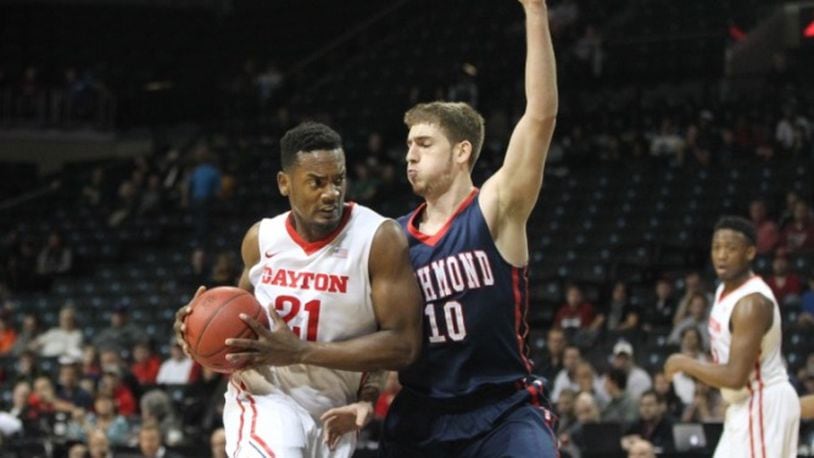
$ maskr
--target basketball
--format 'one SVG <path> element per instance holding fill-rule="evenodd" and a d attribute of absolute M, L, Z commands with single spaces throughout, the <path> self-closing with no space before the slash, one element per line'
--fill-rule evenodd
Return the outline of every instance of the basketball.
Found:
<path fill-rule="evenodd" d="M 226 338 L 254 338 L 257 334 L 238 317 L 243 312 L 268 327 L 267 314 L 251 293 L 236 287 L 216 287 L 201 294 L 191 305 L 191 310 L 185 321 L 186 328 L 184 337 L 189 347 L 189 352 L 195 361 L 212 370 L 222 373 L 230 373 L 242 366 L 228 361 L 225 356 L 234 350 L 224 344 Z"/>

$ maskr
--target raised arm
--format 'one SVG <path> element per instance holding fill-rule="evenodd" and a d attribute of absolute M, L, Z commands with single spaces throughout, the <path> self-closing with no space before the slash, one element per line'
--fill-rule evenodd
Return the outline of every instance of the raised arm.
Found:
<path fill-rule="evenodd" d="M 502 167 L 483 185 L 482 196 L 495 200 L 497 215 L 502 221 L 503 216 L 525 223 L 535 204 L 542 185 L 544 166 L 555 125 L 558 108 L 558 101 L 555 58 L 549 29 L 547 7 L 544 0 L 521 0 L 525 13 L 527 47 L 525 69 L 525 84 L 526 106 L 525 111 L 512 134 Z"/>
<path fill-rule="evenodd" d="M 296 337 L 275 311 L 268 311 L 274 322 L 272 330 L 262 327 L 258 322 L 247 316 L 242 317 L 258 334 L 258 339 L 229 339 L 226 344 L 241 349 L 245 352 L 226 355 L 232 361 L 246 360 L 248 366 L 268 365 L 281 366 L 293 364 L 307 364 L 348 371 L 398 370 L 413 362 L 419 353 L 421 342 L 421 296 L 409 260 L 407 241 L 400 227 L 393 221 L 387 221 L 380 226 L 374 238 L 369 261 L 369 270 L 371 278 L 373 306 L 379 329 L 374 333 L 339 342 L 306 342 Z"/>
<path fill-rule="evenodd" d="M 755 293 L 742 298 L 736 305 L 731 317 L 732 335 L 729 358 L 726 364 L 718 364 L 702 362 L 680 354 L 672 355 L 665 364 L 665 374 L 670 380 L 675 373 L 682 372 L 698 379 L 708 385 L 719 388 L 726 388 L 736 390 L 744 388 L 748 382 L 750 373 L 754 368 L 755 363 L 758 359 L 763 336 L 773 323 L 773 305 L 767 298 L 762 295 Z"/>

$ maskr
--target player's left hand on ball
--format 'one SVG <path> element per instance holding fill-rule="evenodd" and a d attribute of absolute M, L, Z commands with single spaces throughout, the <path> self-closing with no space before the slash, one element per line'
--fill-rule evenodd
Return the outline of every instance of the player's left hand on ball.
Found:
<path fill-rule="evenodd" d="M 243 313 L 240 317 L 257 335 L 257 339 L 250 339 L 234 338 L 226 339 L 225 344 L 235 349 L 235 351 L 226 355 L 228 361 L 248 367 L 265 365 L 278 366 L 284 366 L 299 363 L 307 344 L 294 334 L 285 322 L 273 309 L 268 312 L 272 320 L 271 329 L 266 328 L 256 320 Z"/>
<path fill-rule="evenodd" d="M 321 420 L 324 426 L 324 435 L 323 439 L 328 445 L 331 450 L 334 450 L 342 435 L 351 432 L 359 431 L 369 423 L 373 415 L 373 407 L 371 403 L 362 401 L 337 408 L 330 409 L 321 416 Z"/>

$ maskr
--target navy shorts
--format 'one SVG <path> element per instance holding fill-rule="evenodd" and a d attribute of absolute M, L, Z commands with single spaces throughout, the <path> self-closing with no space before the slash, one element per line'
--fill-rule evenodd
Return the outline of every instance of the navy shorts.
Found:
<path fill-rule="evenodd" d="M 441 402 L 403 389 L 392 403 L 383 427 L 379 456 L 388 458 L 449 457 L 538 457 L 553 458 L 559 456 L 554 433 L 554 416 L 540 404 L 541 394 L 534 385 L 527 388 L 507 388 L 464 400 L 446 401 Z"/>

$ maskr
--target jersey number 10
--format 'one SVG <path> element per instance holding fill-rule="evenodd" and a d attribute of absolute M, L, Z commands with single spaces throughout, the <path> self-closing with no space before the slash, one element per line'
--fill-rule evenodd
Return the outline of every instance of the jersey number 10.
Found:
<path fill-rule="evenodd" d="M 302 306 L 307 313 L 300 317 L 300 323 L 305 326 L 295 326 L 291 327 L 292 332 L 301 338 L 310 341 L 316 341 L 321 304 L 319 300 L 311 300 L 302 305 L 300 299 L 294 296 L 282 295 L 277 297 L 274 304 L 277 311 L 281 312 L 288 308 L 287 303 L 290 307 L 289 312 L 281 317 L 287 324 L 297 317 Z M 304 327 L 307 333 L 303 334 Z"/>
<path fill-rule="evenodd" d="M 460 303 L 456 301 L 447 301 L 443 307 L 443 313 L 446 326 L 446 335 L 440 334 L 436 313 L 435 304 L 429 302 L 426 306 L 424 312 L 428 320 L 430 330 L 429 343 L 442 343 L 448 340 L 455 341 L 462 341 L 467 335 L 462 307 Z"/>

